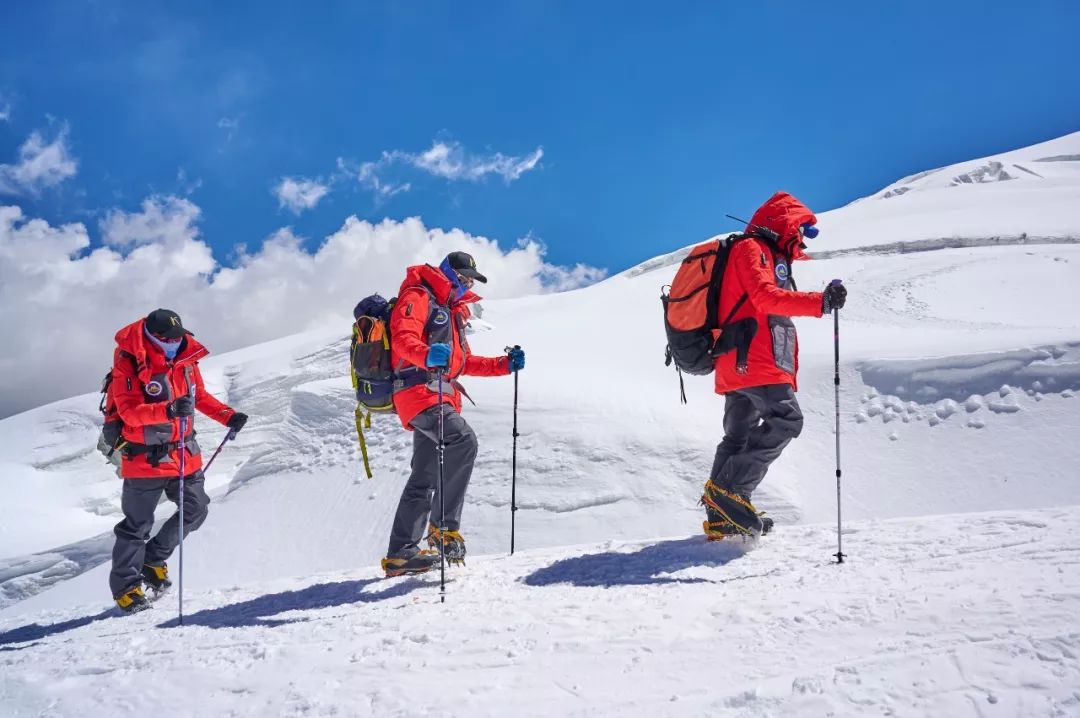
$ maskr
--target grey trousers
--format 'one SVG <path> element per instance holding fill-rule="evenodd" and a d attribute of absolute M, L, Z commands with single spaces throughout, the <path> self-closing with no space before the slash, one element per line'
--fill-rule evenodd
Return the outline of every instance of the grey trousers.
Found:
<path fill-rule="evenodd" d="M 766 474 L 771 463 L 775 461 L 790 441 L 800 435 L 803 425 L 803 415 L 791 386 L 786 384 L 773 384 L 737 390 L 726 394 L 723 439 L 717 447 L 710 477 L 719 487 L 739 494 L 749 499 Z"/>
<path fill-rule="evenodd" d="M 144 564 L 163 564 L 178 544 L 179 512 L 174 513 L 162 526 L 156 535 L 148 541 L 154 522 L 154 514 L 163 491 L 168 500 L 179 505 L 179 479 L 124 479 L 121 503 L 125 518 L 113 528 L 116 539 L 112 555 L 112 568 L 109 579 L 114 599 L 141 582 L 141 571 Z M 210 500 L 205 491 L 202 471 L 197 471 L 185 477 L 184 496 L 184 536 L 199 528 L 207 517 Z"/>
<path fill-rule="evenodd" d="M 441 498 L 438 491 L 438 426 L 439 412 L 443 414 L 444 456 L 443 494 L 445 498 L 445 526 L 447 530 L 459 531 L 464 501 L 477 453 L 477 436 L 459 413 L 449 404 L 444 403 L 439 406 L 431 407 L 415 417 L 412 421 L 414 447 L 410 475 L 404 487 L 393 523 L 387 554 L 388 557 L 407 557 L 417 552 L 419 542 L 423 539 L 429 517 L 433 523 L 439 524 Z"/>

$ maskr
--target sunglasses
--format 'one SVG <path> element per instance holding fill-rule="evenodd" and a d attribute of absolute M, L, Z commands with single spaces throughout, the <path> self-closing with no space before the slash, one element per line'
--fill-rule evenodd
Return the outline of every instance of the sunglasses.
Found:
<path fill-rule="evenodd" d="M 171 338 L 163 336 L 153 332 L 150 332 L 151 336 L 163 343 L 168 344 L 179 343 L 182 339 L 182 337 L 178 338 Z"/>
<path fill-rule="evenodd" d="M 459 281 L 466 289 L 470 289 L 474 286 L 475 280 L 460 273 L 455 271 Z"/>

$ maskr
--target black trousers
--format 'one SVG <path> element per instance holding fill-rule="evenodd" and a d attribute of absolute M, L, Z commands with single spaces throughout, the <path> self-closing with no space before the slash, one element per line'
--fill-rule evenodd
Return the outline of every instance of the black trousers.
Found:
<path fill-rule="evenodd" d="M 476 434 L 462 417 L 448 404 L 444 403 L 419 413 L 412 421 L 414 445 L 411 474 L 404 487 L 394 519 L 387 553 L 388 557 L 405 557 L 415 554 L 425 533 L 428 521 L 440 524 L 442 501 L 438 493 L 438 426 L 439 412 L 443 415 L 445 448 L 444 461 L 445 527 L 451 531 L 459 531 L 466 494 L 478 449 Z"/>
<path fill-rule="evenodd" d="M 766 474 L 770 465 L 776 460 L 787 445 L 800 434 L 803 426 L 803 415 L 791 386 L 787 384 L 773 384 L 737 390 L 726 394 L 723 439 L 717 447 L 710 477 L 715 484 L 749 499 Z"/>
<path fill-rule="evenodd" d="M 148 541 L 154 522 L 154 514 L 162 493 L 179 507 L 179 478 L 159 479 L 124 479 L 121 504 L 125 518 L 113 528 L 116 539 L 113 550 L 110 588 L 114 597 L 118 597 L 141 582 L 141 571 L 144 564 L 163 564 L 178 545 L 179 510 L 173 514 L 162 526 L 156 535 Z M 184 536 L 199 528 L 207 517 L 210 500 L 205 491 L 203 474 L 199 470 L 184 478 Z"/>

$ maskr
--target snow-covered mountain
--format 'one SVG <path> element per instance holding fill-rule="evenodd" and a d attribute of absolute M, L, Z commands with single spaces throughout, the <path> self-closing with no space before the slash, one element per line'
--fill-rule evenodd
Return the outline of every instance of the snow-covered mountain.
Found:
<path fill-rule="evenodd" d="M 443 682 L 456 675 L 464 713 L 505 713 L 517 688 L 567 714 L 624 705 L 652 714 L 687 714 L 713 707 L 749 714 L 895 709 L 925 713 L 1064 714 L 1080 709 L 1076 685 L 1080 636 L 1064 617 L 1077 608 L 1071 529 L 1079 503 L 1080 388 L 1080 132 L 1041 145 L 906 178 L 875 195 L 820 215 L 813 260 L 795 268 L 801 289 L 816 289 L 841 276 L 851 291 L 841 322 L 841 437 L 851 560 L 842 567 L 827 566 L 836 537 L 832 321 L 800 318 L 800 394 L 807 427 L 771 471 L 754 501 L 778 520 L 778 531 L 752 554 L 695 540 L 703 515 L 696 504 L 721 430 L 723 401 L 711 393 L 711 378 L 688 377 L 689 405 L 680 406 L 675 372 L 664 366 L 659 291 L 686 250 L 674 250 L 582 291 L 489 302 L 472 340 L 476 353 L 496 354 L 514 342 L 526 348 L 529 366 L 520 376 L 517 543 L 522 558 L 478 558 L 509 549 L 511 379 L 468 380 L 476 405 L 465 410 L 481 444 L 464 520 L 471 558 L 445 614 L 435 606 L 430 582 L 372 583 L 409 461 L 411 441 L 392 417 L 377 417 L 369 442 L 376 478 L 364 480 L 354 430 L 346 354 L 348 327 L 332 326 L 208 359 L 203 366 L 210 389 L 253 417 L 246 430 L 223 452 L 208 478 L 213 502 L 208 522 L 187 543 L 185 578 L 194 610 L 205 614 L 152 670 L 171 677 L 204 644 L 217 672 L 249 678 L 231 694 L 221 678 L 193 714 L 244 713 L 245 700 L 266 701 L 267 713 L 451 713 L 430 695 L 415 704 L 401 698 L 409 683 L 384 675 L 428 663 Z M 108 615 L 107 565 L 112 525 L 119 520 L 119 483 L 96 449 L 97 394 L 60 401 L 0 422 L 0 641 L 0 702 L 32 715 L 52 704 L 64 716 L 86 708 L 147 707 L 142 698 L 47 685 L 75 663 L 105 685 L 125 680 L 109 666 L 109 651 L 128 645 L 130 628 L 161 624 L 173 607 L 124 622 Z M 320 669 L 275 685 L 275 668 L 306 660 Z M 203 446 L 215 446 L 222 432 L 203 421 Z M 1022 635 L 1008 631 L 1025 614 L 1029 620 Z"/>

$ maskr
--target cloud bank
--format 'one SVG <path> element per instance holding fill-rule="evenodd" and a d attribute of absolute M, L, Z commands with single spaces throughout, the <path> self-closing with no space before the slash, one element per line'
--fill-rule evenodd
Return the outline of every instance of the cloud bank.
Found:
<path fill-rule="evenodd" d="M 288 229 L 279 230 L 255 253 L 241 251 L 232 266 L 223 266 L 199 233 L 200 208 L 189 200 L 171 195 L 147 198 L 137 212 L 110 211 L 100 223 L 104 246 L 94 247 L 84 224 L 53 225 L 25 215 L 18 206 L 0 206 L 0 336 L 0 416 L 96 388 L 111 361 L 115 331 L 159 306 L 175 309 L 215 354 L 321 326 L 340 326 L 345 333 L 355 301 L 369 292 L 396 293 L 406 265 L 436 262 L 453 249 L 470 252 L 491 281 L 483 288 L 486 298 L 500 298 L 579 287 L 603 279 L 605 271 L 586 266 L 562 267 L 545 262 L 543 244 L 527 238 L 506 252 L 493 240 L 460 231 L 428 228 L 417 218 L 374 224 L 351 217 L 313 251 Z"/>

